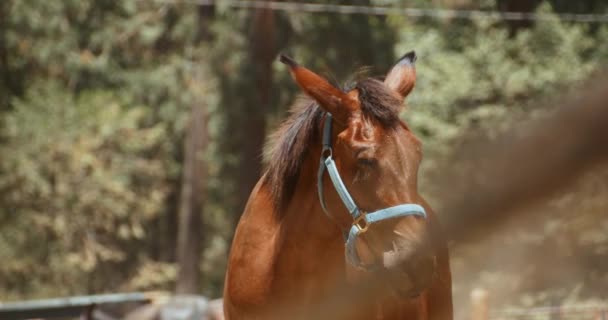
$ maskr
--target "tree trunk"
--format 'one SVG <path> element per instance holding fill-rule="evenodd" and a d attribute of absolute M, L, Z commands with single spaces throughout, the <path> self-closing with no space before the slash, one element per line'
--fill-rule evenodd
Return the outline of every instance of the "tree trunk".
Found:
<path fill-rule="evenodd" d="M 176 290 L 177 294 L 194 294 L 200 292 L 201 277 L 199 265 L 202 255 L 202 246 L 204 233 L 203 216 L 203 211 L 206 195 L 205 183 L 206 179 L 207 167 L 203 156 L 208 144 L 207 115 L 204 105 L 200 99 L 194 99 L 184 142 L 184 163 L 181 192 L 178 228 L 177 255 L 178 273 L 177 277 Z M 210 41 L 211 35 L 209 31 L 210 20 L 213 16 L 214 6 L 200 6 L 198 11 L 199 15 L 199 36 L 197 42 Z M 195 73 L 193 82 L 197 83 L 201 81 L 201 77 Z"/>
<path fill-rule="evenodd" d="M 203 227 L 202 214 L 205 196 L 204 183 L 206 167 L 202 157 L 207 144 L 206 115 L 203 106 L 199 103 L 195 103 L 192 108 L 184 145 L 185 153 L 179 216 L 177 261 L 179 270 L 176 291 L 180 294 L 186 294 L 197 293 L 200 289 L 200 274 L 199 265 L 201 258 Z"/>
<path fill-rule="evenodd" d="M 8 26 L 6 21 L 8 17 L 8 4 L 3 1 L 0 4 L 0 111 L 8 109 L 9 100 L 11 95 L 10 85 L 10 81 L 8 53 L 8 45 L 5 38 L 5 34 L 7 31 Z"/>
<path fill-rule="evenodd" d="M 498 0 L 497 5 L 499 10 L 505 12 L 516 12 L 531 13 L 535 10 L 539 3 L 539 0 Z M 523 28 L 530 28 L 533 24 L 531 20 L 509 20 L 507 22 L 511 36 L 515 35 L 517 31 Z"/>
<path fill-rule="evenodd" d="M 244 133 L 240 146 L 240 173 L 237 184 L 238 191 L 237 208 L 239 214 L 243 210 L 251 191 L 260 177 L 262 169 L 262 160 L 261 156 L 266 134 L 266 121 L 265 117 L 272 98 L 272 84 L 273 72 L 272 65 L 277 54 L 275 39 L 275 13 L 268 9 L 256 9 L 253 13 L 249 37 L 249 55 L 250 64 L 248 68 L 252 73 L 251 83 L 255 88 L 252 92 L 250 106 L 244 108 L 251 108 L 246 116 L 242 118 L 243 124 L 241 129 Z M 235 224 L 241 215 L 235 215 Z"/>

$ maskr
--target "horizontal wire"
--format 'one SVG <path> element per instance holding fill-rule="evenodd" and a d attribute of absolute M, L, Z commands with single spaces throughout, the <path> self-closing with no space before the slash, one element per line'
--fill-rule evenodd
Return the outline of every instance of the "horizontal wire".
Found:
<path fill-rule="evenodd" d="M 352 14 L 375 15 L 399 15 L 413 17 L 454 18 L 458 19 L 479 20 L 484 19 L 518 21 L 543 21 L 555 19 L 556 16 L 563 21 L 573 22 L 598 23 L 608 23 L 608 14 L 586 14 L 564 13 L 550 13 L 507 12 L 472 10 L 442 9 L 432 9 L 376 6 L 354 5 L 327 4 L 285 2 L 266 1 L 256 0 L 247 1 L 239 0 L 224 0 L 220 1 L 210 0 L 148 0 L 148 1 L 165 4 L 189 4 L 205 6 L 216 5 L 220 5 L 234 8 L 251 9 L 265 9 L 290 12 L 325 13 Z"/>
<path fill-rule="evenodd" d="M 608 312 L 608 305 L 595 304 L 597 305 L 583 305 L 561 306 L 553 306 L 530 308 L 513 308 L 498 310 L 491 313 L 496 315 L 511 316 L 518 316 L 535 315 L 548 314 L 563 313 L 572 314 L 591 313 L 601 311 Z"/>

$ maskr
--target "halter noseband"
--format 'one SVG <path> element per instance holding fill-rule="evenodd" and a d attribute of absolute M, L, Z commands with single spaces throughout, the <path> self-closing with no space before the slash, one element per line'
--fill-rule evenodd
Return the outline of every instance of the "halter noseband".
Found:
<path fill-rule="evenodd" d="M 326 215 L 333 220 L 335 220 L 329 213 L 324 200 L 323 191 L 323 178 L 326 168 L 335 189 L 354 221 L 353 222 L 349 232 L 344 234 L 346 242 L 346 253 L 347 261 L 352 265 L 356 267 L 369 270 L 372 266 L 361 264 L 355 245 L 358 236 L 366 232 L 370 226 L 381 221 L 411 215 L 426 218 L 427 216 L 424 208 L 417 204 L 403 204 L 383 209 L 368 213 L 361 210 L 355 203 L 346 188 L 340 176 L 335 163 L 332 157 L 332 145 L 331 141 L 332 125 L 332 115 L 327 112 L 324 125 L 322 142 L 323 146 L 318 174 L 318 194 L 321 206 Z"/>

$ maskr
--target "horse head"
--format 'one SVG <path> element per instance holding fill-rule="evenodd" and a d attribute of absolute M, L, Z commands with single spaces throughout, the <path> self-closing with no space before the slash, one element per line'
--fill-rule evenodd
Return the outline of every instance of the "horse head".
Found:
<path fill-rule="evenodd" d="M 318 104 L 333 120 L 326 121 L 323 156 L 328 171 L 334 170 L 342 184 L 321 170 L 319 185 L 321 200 L 326 211 L 346 232 L 348 257 L 348 244 L 355 258 L 347 259 L 352 267 L 368 271 L 376 269 L 388 269 L 397 274 L 399 281 L 392 281 L 391 286 L 401 295 L 408 296 L 417 295 L 431 284 L 436 267 L 435 253 L 431 244 L 428 219 L 424 209 L 430 210 L 418 193 L 417 177 L 422 156 L 420 142 L 399 115 L 402 110 L 405 99 L 414 87 L 416 79 L 415 63 L 416 57 L 415 52 L 409 52 L 397 62 L 382 81 L 372 78 L 365 79 L 349 90 L 341 90 L 320 76 L 286 56 L 281 56 L 281 61 L 287 65 L 298 86 Z M 419 208 L 408 213 L 390 214 L 408 210 L 407 205 Z M 331 169 L 332 162 L 336 169 Z M 374 218 L 366 219 L 375 214 Z"/>

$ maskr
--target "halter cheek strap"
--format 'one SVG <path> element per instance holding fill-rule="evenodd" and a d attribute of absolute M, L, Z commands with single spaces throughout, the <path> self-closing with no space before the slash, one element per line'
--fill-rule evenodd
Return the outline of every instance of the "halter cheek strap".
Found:
<path fill-rule="evenodd" d="M 359 235 L 363 234 L 372 225 L 381 221 L 408 216 L 418 216 L 423 218 L 427 217 L 424 208 L 417 204 L 403 204 L 367 213 L 361 210 L 356 204 L 347 190 L 341 178 L 335 163 L 333 159 L 331 137 L 332 129 L 332 117 L 328 112 L 325 119 L 322 142 L 323 146 L 318 174 L 318 194 L 321 206 L 326 215 L 335 222 L 335 218 L 329 214 L 324 198 L 323 178 L 326 169 L 335 189 L 346 208 L 353 219 L 352 225 L 349 231 L 344 233 L 346 244 L 346 257 L 348 262 L 353 266 L 368 270 L 373 268 L 373 266 L 362 264 L 356 249 L 356 241 Z"/>

